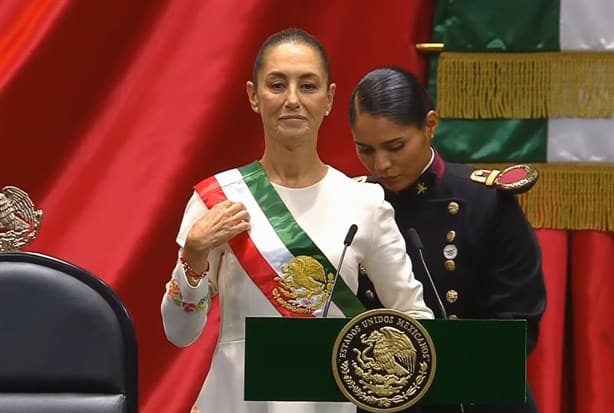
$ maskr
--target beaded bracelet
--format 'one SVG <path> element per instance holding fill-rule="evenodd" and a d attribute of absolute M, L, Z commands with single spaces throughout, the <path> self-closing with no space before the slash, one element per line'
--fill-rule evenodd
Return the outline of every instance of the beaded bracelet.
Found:
<path fill-rule="evenodd" d="M 208 271 L 209 267 L 207 264 L 207 268 L 201 273 L 200 274 L 195 271 L 189 264 L 185 258 L 181 255 L 180 257 L 180 261 L 183 267 L 186 277 L 192 280 L 197 282 L 204 278 L 208 275 Z"/>

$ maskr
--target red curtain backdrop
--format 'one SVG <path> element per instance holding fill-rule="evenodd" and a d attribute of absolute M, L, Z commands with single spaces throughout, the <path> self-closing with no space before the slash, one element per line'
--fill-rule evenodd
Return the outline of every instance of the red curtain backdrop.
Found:
<path fill-rule="evenodd" d="M 258 1 L 254 0 L 116 0 L 94 1 L 64 0 L 1 0 L 0 9 L 0 185 L 16 185 L 27 191 L 44 214 L 40 236 L 28 249 L 60 257 L 92 271 L 115 289 L 128 307 L 136 325 L 140 355 L 140 403 L 143 413 L 187 412 L 200 387 L 216 336 L 216 328 L 208 328 L 198 342 L 188 349 L 177 349 L 167 342 L 161 327 L 160 301 L 176 255 L 175 235 L 192 185 L 211 173 L 257 159 L 263 147 L 260 120 L 251 111 L 244 91 L 258 47 L 269 34 L 290 26 L 305 28 L 322 40 L 330 55 L 337 92 L 334 109 L 321 130 L 319 149 L 324 160 L 352 175 L 365 173 L 355 156 L 347 121 L 347 105 L 351 89 L 365 72 L 380 65 L 397 65 L 409 68 L 425 79 L 426 57 L 415 52 L 414 43 L 429 41 L 434 3 L 430 0 L 389 0 L 382 2 L 363 0 Z M 613 234 L 564 232 L 541 230 L 538 234 L 542 243 L 549 301 L 538 348 L 530 358 L 529 375 L 543 412 L 608 412 L 612 402 L 609 390 L 613 385 L 612 324 L 608 315 L 607 294 L 614 289 L 614 279 L 606 269 L 614 252 Z M 220 317 L 215 305 L 210 317 Z"/>
<path fill-rule="evenodd" d="M 528 373 L 529 380 L 535 395 L 541 413 L 570 413 L 574 410 L 563 410 L 562 406 L 567 406 L 570 401 L 566 398 L 563 403 L 563 397 L 569 393 L 563 390 L 564 380 L 569 371 L 569 366 L 566 362 L 566 326 L 568 263 L 570 252 L 568 247 L 569 241 L 569 235 L 566 231 L 548 230 L 543 229 L 537 232 L 539 242 L 542 248 L 543 267 L 547 294 L 547 308 L 542 320 L 539 340 L 536 348 L 529 358 Z"/>

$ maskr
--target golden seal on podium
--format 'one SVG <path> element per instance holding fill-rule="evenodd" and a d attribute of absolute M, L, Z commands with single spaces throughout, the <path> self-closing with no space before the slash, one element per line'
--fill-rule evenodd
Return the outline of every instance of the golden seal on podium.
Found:
<path fill-rule="evenodd" d="M 370 412 L 396 412 L 406 409 L 419 401 L 427 392 L 434 377 L 436 366 L 436 354 L 430 335 L 419 322 L 403 313 L 389 309 L 378 309 L 365 312 L 355 317 L 346 324 L 337 337 L 332 354 L 332 364 L 334 377 L 339 388 L 346 398 L 359 407 Z"/>
<path fill-rule="evenodd" d="M 0 192 L 0 252 L 14 251 L 18 250 L 35 239 L 38 233 L 42 216 L 42 210 L 35 210 L 34 206 L 27 193 L 17 187 L 11 186 L 5 186 Z"/>

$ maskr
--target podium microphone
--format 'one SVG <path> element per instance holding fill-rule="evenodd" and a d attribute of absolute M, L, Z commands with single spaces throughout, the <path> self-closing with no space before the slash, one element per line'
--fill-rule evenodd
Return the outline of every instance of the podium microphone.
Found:
<path fill-rule="evenodd" d="M 344 240 L 344 246 L 334 278 L 333 283 L 330 294 L 323 309 L 322 318 L 326 318 L 328 314 L 329 309 L 336 283 L 337 279 L 339 275 L 342 263 L 347 249 L 351 244 L 357 231 L 357 224 L 352 224 L 349 228 Z"/>
<path fill-rule="evenodd" d="M 444 306 L 433 279 L 426 264 L 423 254 L 423 245 L 419 236 L 417 232 L 414 228 L 409 228 L 407 233 L 411 245 L 418 253 L 420 257 L 422 265 L 424 269 L 432 289 L 436 298 L 440 313 L 443 319 L 448 319 L 447 313 Z"/>

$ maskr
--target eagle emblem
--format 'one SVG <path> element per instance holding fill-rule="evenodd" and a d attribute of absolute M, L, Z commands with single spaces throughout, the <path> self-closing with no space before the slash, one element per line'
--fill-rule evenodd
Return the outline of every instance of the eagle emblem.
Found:
<path fill-rule="evenodd" d="M 351 401 L 363 409 L 372 412 L 380 412 L 388 410 L 394 412 L 408 408 L 419 401 L 430 387 L 435 371 L 435 350 L 426 330 L 415 320 L 401 312 L 389 309 L 379 309 L 362 313 L 347 323 L 338 336 L 333 351 L 333 371 L 337 384 L 344 395 Z"/>
<path fill-rule="evenodd" d="M 36 210 L 31 200 L 26 192 L 14 186 L 5 186 L 0 192 L 0 252 L 13 251 L 18 250 L 35 239 L 38 233 L 42 217 L 42 210 Z"/>
<path fill-rule="evenodd" d="M 356 364 L 362 369 L 375 371 L 381 374 L 393 375 L 399 377 L 403 377 L 412 374 L 415 368 L 416 350 L 414 346 L 407 336 L 395 327 L 385 326 L 377 330 L 372 331 L 369 335 L 361 334 L 360 341 L 368 346 L 362 350 L 354 348 L 353 350 L 357 355 Z"/>
<path fill-rule="evenodd" d="M 332 291 L 335 276 L 331 273 L 327 274 L 322 264 L 314 258 L 309 256 L 299 255 L 281 268 L 282 276 L 274 278 L 278 285 L 273 291 L 274 298 L 285 308 L 297 313 L 312 313 L 322 307 L 328 299 Z"/>

